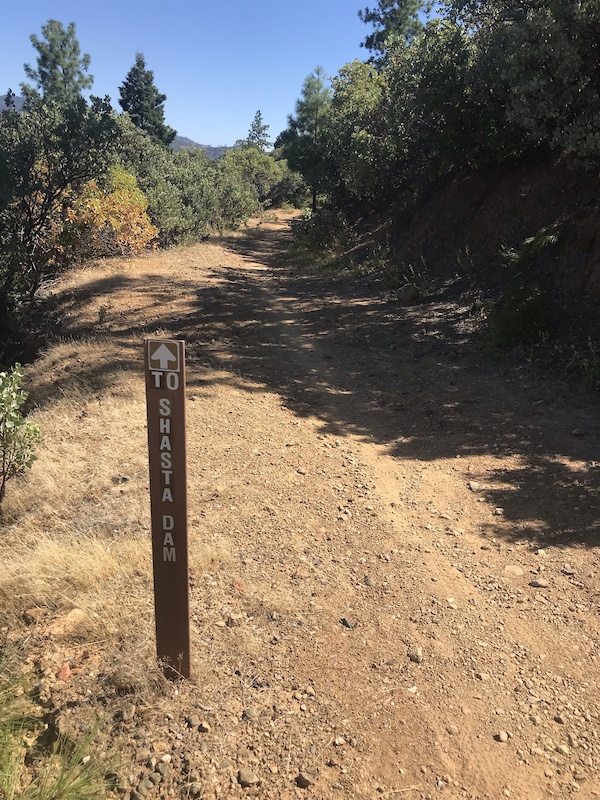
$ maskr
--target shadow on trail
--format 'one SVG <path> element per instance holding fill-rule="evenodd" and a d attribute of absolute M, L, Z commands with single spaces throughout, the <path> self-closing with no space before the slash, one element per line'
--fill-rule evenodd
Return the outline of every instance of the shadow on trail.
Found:
<path fill-rule="evenodd" d="M 214 282 L 200 286 L 173 276 L 171 286 L 153 285 L 152 277 L 132 280 L 124 276 L 113 278 L 111 290 L 138 292 L 152 303 L 151 330 L 162 328 L 169 337 L 186 339 L 189 365 L 188 384 L 191 391 L 207 391 L 218 380 L 248 391 L 276 391 L 295 414 L 320 418 L 323 433 L 341 436 L 349 432 L 385 446 L 394 458 L 426 461 L 482 455 L 498 458 L 498 468 L 471 478 L 481 482 L 481 494 L 502 511 L 502 524 L 490 527 L 495 535 L 562 545 L 600 545 L 600 482 L 598 404 L 595 398 L 575 397 L 527 367 L 484 359 L 475 349 L 469 331 L 469 309 L 448 301 L 443 294 L 420 306 L 403 307 L 361 282 L 295 274 L 281 262 L 285 235 L 278 231 L 251 229 L 244 235 L 219 240 L 246 260 L 248 269 L 225 266 L 214 271 Z M 148 319 L 114 320 L 110 334 L 117 342 L 143 335 L 150 324 Z M 175 318 L 168 304 L 168 294 L 189 291 L 192 311 Z M 120 368 L 142 369 L 132 355 Z M 101 283 L 87 287 L 88 294 L 110 290 Z M 76 305 L 82 300 L 74 295 L 65 302 Z M 71 335 L 85 335 L 74 326 Z"/>

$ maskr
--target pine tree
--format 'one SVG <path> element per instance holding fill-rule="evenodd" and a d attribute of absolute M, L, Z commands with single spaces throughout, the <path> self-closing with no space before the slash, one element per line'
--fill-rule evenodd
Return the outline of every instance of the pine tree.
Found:
<path fill-rule="evenodd" d="M 154 83 L 154 75 L 152 71 L 147 69 L 145 59 L 142 53 L 137 53 L 135 63 L 127 75 L 119 90 L 121 97 L 119 103 L 125 112 L 128 113 L 135 126 L 167 145 L 171 143 L 176 135 L 176 131 L 165 124 L 164 110 L 163 106 L 167 96 L 160 93 Z"/>
<path fill-rule="evenodd" d="M 318 193 L 324 181 L 325 173 L 322 137 L 323 130 L 331 102 L 331 91 L 323 67 L 317 66 L 313 72 L 304 80 L 301 98 L 296 101 L 296 114 L 288 116 L 288 128 L 280 134 L 275 146 L 281 147 L 291 169 L 301 173 L 312 191 L 312 209 L 316 211 Z"/>
<path fill-rule="evenodd" d="M 389 43 L 395 38 L 400 38 L 410 41 L 424 28 L 419 14 L 427 14 L 431 11 L 433 4 L 430 0 L 378 0 L 376 8 L 366 8 L 358 12 L 360 19 L 367 24 L 372 24 L 375 30 L 368 35 L 362 45 L 379 57 L 384 57 Z"/>
<path fill-rule="evenodd" d="M 45 100 L 55 101 L 60 105 L 65 106 L 77 99 L 84 90 L 91 88 L 94 76 L 87 74 L 90 63 L 90 57 L 87 53 L 82 55 L 76 35 L 75 23 L 70 22 L 66 30 L 60 21 L 50 19 L 42 28 L 42 39 L 33 34 L 30 38 L 34 48 L 38 51 L 37 70 L 28 64 L 24 65 L 25 75 L 37 84 L 38 92 L 27 84 L 20 84 L 26 99 L 32 100 L 40 91 Z"/>
<path fill-rule="evenodd" d="M 247 146 L 264 152 L 269 147 L 271 143 L 267 138 L 267 134 L 270 126 L 264 123 L 260 109 L 256 113 L 248 133 L 247 142 Z"/>

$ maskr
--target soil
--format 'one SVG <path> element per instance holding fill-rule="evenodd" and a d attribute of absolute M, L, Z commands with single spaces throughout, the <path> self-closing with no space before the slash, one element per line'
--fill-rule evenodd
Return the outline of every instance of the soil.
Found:
<path fill-rule="evenodd" d="M 600 796 L 600 509 L 599 402 L 526 365 L 488 359 L 477 347 L 470 308 L 439 298 L 407 306 L 363 281 L 299 272 L 285 255 L 290 219 L 283 214 L 231 237 L 116 265 L 110 280 L 69 280 L 57 290 L 73 345 L 96 332 L 121 350 L 118 366 L 71 364 L 68 375 L 39 377 L 32 395 L 40 405 L 68 378 L 107 394 L 116 372 L 140 383 L 141 356 L 136 354 L 143 333 L 187 340 L 188 360 L 188 438 L 193 680 L 140 687 L 117 658 L 109 665 L 100 644 L 56 646 L 51 636 L 36 639 L 37 656 L 48 680 L 41 698 L 62 733 L 94 716 L 102 721 L 102 737 L 121 753 L 120 794 L 136 797 L 383 798 L 553 798 Z M 147 482 L 142 463 L 126 468 L 132 484 Z"/>

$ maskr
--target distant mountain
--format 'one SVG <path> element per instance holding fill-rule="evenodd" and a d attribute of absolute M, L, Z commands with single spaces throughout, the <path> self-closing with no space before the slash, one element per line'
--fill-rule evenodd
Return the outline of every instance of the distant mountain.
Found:
<path fill-rule="evenodd" d="M 177 135 L 171 146 L 174 151 L 178 151 L 182 149 L 198 147 L 206 151 L 208 156 L 212 160 L 217 160 L 231 147 L 225 146 L 214 146 L 199 144 L 188 138 Z M 16 111 L 21 111 L 24 104 L 24 98 L 19 96 L 14 96 L 14 105 Z M 5 110 L 5 95 L 0 95 L 0 111 Z"/>
<path fill-rule="evenodd" d="M 21 111 L 23 107 L 24 103 L 24 98 L 17 96 L 13 97 L 14 103 L 14 107 L 16 111 Z M 6 95 L 0 95 L 0 111 L 5 110 L 6 108 L 5 101 Z"/>
<path fill-rule="evenodd" d="M 171 148 L 176 151 L 184 149 L 197 147 L 205 150 L 209 158 L 213 160 L 219 159 L 227 150 L 233 148 L 226 146 L 214 146 L 199 144 L 190 139 L 189 138 L 177 135 L 171 145 Z"/>

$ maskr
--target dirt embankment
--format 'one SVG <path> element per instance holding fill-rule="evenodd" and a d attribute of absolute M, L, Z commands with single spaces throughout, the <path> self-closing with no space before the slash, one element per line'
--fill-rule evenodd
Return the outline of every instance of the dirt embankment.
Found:
<path fill-rule="evenodd" d="M 538 358 L 572 366 L 577 357 L 592 359 L 599 370 L 596 357 L 600 332 L 600 223 L 597 172 L 589 166 L 563 160 L 543 159 L 473 171 L 443 179 L 429 189 L 392 236 L 402 262 L 428 274 L 438 289 L 445 285 L 447 297 L 483 298 L 500 305 L 513 286 L 533 287 L 540 290 L 548 309 L 546 352 L 538 352 Z"/>
<path fill-rule="evenodd" d="M 529 799 L 600 796 L 600 616 L 600 520 L 599 403 L 520 367 L 484 360 L 470 340 L 469 308 L 444 300 L 406 307 L 357 283 L 297 274 L 284 264 L 285 219 L 222 241 L 73 274 L 58 290 L 70 337 L 46 353 L 31 370 L 32 394 L 46 436 L 39 460 L 25 481 L 9 487 L 2 530 L 3 579 L 0 583 L 7 635 L 27 652 L 27 667 L 40 681 L 40 701 L 51 723 L 74 737 L 96 717 L 101 748 L 117 747 L 122 755 L 121 795 L 152 797 L 370 798 L 381 797 L 518 798 Z M 191 590 L 194 680 L 173 686 L 158 683 L 152 668 L 152 626 L 141 338 L 145 333 L 187 340 Z"/>

